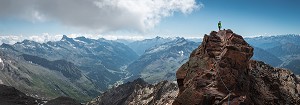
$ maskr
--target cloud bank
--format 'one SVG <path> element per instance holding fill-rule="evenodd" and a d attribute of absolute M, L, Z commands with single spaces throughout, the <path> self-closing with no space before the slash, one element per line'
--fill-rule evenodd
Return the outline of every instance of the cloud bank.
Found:
<path fill-rule="evenodd" d="M 152 28 L 158 24 L 162 19 L 173 15 L 174 12 L 180 12 L 184 14 L 188 14 L 192 12 L 196 9 L 202 7 L 202 4 L 197 4 L 196 0 L 0 0 L 0 17 L 8 18 L 12 17 L 17 18 L 24 19 L 35 22 L 52 21 L 56 21 L 64 25 L 69 26 L 76 27 L 80 29 L 102 32 L 127 29 L 132 30 L 144 31 Z"/>

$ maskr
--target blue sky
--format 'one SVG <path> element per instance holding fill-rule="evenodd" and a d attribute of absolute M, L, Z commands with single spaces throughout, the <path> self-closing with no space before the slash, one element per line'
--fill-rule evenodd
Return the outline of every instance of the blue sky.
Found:
<path fill-rule="evenodd" d="M 181 14 L 177 14 L 174 16 L 167 19 L 164 19 L 158 27 L 165 28 L 172 31 L 173 33 L 186 34 L 190 34 L 194 35 L 208 33 L 212 30 L 217 30 L 216 24 L 220 20 L 223 24 L 223 28 L 230 29 L 239 34 L 247 36 L 260 35 L 267 35 L 290 34 L 300 34 L 300 0 L 201 0 L 205 7 L 199 10 L 192 13 L 191 15 L 185 16 Z"/>
<path fill-rule="evenodd" d="M 217 30 L 216 24 L 219 20 L 222 21 L 223 28 L 228 29 L 232 29 L 234 32 L 244 36 L 270 35 L 287 34 L 300 34 L 300 0 L 200 0 L 196 1 L 198 8 L 194 8 L 193 6 L 186 6 L 192 3 L 189 2 L 174 3 L 182 7 L 173 7 L 167 10 L 161 9 L 159 6 L 159 11 L 167 11 L 167 15 L 163 14 L 164 12 L 156 14 L 157 11 L 136 11 L 140 14 L 134 14 L 136 10 L 127 10 L 131 12 L 118 11 L 105 14 L 100 14 L 103 13 L 107 13 L 107 11 L 96 11 L 86 16 L 80 17 L 80 14 L 76 14 L 77 9 L 64 12 L 52 12 L 59 7 L 55 7 L 57 3 L 53 6 L 48 8 L 40 8 L 28 9 L 28 11 L 33 11 L 34 15 L 23 14 L 18 10 L 13 10 L 14 6 L 18 6 L 20 4 L 8 3 L 12 6 L 1 7 L 1 2 L 0 5 L 0 30 L 0 35 L 39 35 L 43 33 L 56 34 L 67 34 L 79 33 L 113 35 L 115 34 L 120 35 L 131 35 L 158 36 L 166 36 L 201 37 L 213 30 Z M 21 4 L 20 10 L 32 7 L 37 7 L 43 3 L 30 2 Z M 154 19 L 143 20 L 142 24 L 135 21 L 144 18 L 141 16 L 148 16 L 144 13 L 154 13 Z M 104 15 L 110 15 L 114 16 L 113 22 L 107 22 L 111 17 Z M 98 20 L 97 18 L 95 22 L 87 21 L 90 19 L 94 19 L 93 17 L 98 18 L 105 18 Z M 148 20 L 150 25 L 143 26 Z M 130 9 L 138 9 L 140 7 L 132 8 L 132 4 Z M 71 15 L 65 15 L 71 11 Z M 87 18 L 87 20 L 81 21 L 85 17 Z M 115 17 L 120 15 L 121 19 Z M 115 4 L 111 3 L 108 7 Z M 91 7 L 89 11 L 93 12 Z M 87 11 L 83 11 L 81 14 L 85 13 Z M 98 15 L 93 15 L 96 13 L 100 13 Z M 69 8 L 67 4 L 65 8 Z M 188 10 L 192 8 L 192 12 Z M 5 4 L 2 0 L 2 4 L 5 5 Z M 71 20 L 74 16 L 74 21 Z M 135 18 L 140 16 L 142 18 Z M 145 4 L 146 7 L 149 4 Z M 60 11 L 58 8 L 56 11 Z M 145 8 L 146 10 L 150 8 Z M 30 16 L 35 16 L 34 18 Z"/>

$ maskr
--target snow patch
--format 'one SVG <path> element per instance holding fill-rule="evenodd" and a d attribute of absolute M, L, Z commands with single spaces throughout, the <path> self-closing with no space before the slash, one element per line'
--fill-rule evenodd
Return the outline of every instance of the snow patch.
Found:
<path fill-rule="evenodd" d="M 181 56 L 185 55 L 184 54 L 184 52 L 182 50 L 178 52 L 180 55 Z"/>
<path fill-rule="evenodd" d="M 0 57 L 0 67 L 2 71 L 4 68 L 4 64 L 2 59 Z"/>
<path fill-rule="evenodd" d="M 29 48 L 36 48 L 36 46 L 30 45 L 26 45 L 28 49 Z"/>
<path fill-rule="evenodd" d="M 184 41 L 176 44 L 179 46 L 182 46 L 186 44 L 188 42 Z"/>
<path fill-rule="evenodd" d="M 170 46 L 165 45 L 161 45 L 163 46 L 160 46 L 151 50 L 148 52 L 147 53 L 147 54 L 152 53 L 154 53 L 168 48 Z"/>
<path fill-rule="evenodd" d="M 85 42 L 80 40 L 74 39 L 73 38 L 74 41 L 79 42 L 85 44 L 87 43 Z"/>

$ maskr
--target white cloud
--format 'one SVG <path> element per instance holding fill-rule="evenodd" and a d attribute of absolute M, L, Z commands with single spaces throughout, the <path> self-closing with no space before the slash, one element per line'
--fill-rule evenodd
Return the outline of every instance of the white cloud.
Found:
<path fill-rule="evenodd" d="M 48 33 L 44 33 L 41 35 L 33 35 L 29 36 L 19 35 L 12 35 L 4 36 L 0 36 L 0 44 L 4 43 L 9 44 L 13 44 L 17 42 L 21 42 L 26 39 L 29 40 L 30 40 L 42 43 L 44 42 L 51 41 L 57 41 L 61 39 L 62 37 L 62 35 L 49 35 Z"/>
<path fill-rule="evenodd" d="M 0 0 L 0 17 L 10 17 L 12 16 L 33 21 L 44 21 L 46 20 L 57 21 L 65 25 L 75 27 L 81 29 L 100 32 L 104 32 L 125 29 L 143 31 L 152 28 L 158 24 L 162 19 L 173 15 L 174 12 L 180 12 L 186 14 L 190 13 L 196 9 L 202 7 L 202 4 L 197 4 L 195 0 Z"/>

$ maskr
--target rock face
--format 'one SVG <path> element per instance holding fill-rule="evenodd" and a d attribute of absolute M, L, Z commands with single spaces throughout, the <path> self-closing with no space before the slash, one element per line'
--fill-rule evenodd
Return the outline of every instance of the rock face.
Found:
<path fill-rule="evenodd" d="M 41 103 L 42 103 L 42 101 L 38 99 L 36 99 L 32 97 L 28 96 L 25 94 L 21 92 L 13 87 L 0 84 L 0 105 L 37 105 Z"/>
<path fill-rule="evenodd" d="M 299 81 L 294 74 L 287 70 L 281 69 L 273 68 L 261 62 L 250 60 L 253 54 L 253 49 L 243 38 L 243 37 L 234 33 L 230 30 L 222 30 L 218 32 L 213 31 L 208 35 L 204 36 L 202 44 L 192 52 L 188 62 L 187 62 L 179 68 L 176 74 L 177 81 L 179 88 L 179 93 L 173 104 L 176 105 L 180 104 L 189 105 L 201 104 L 203 105 L 220 104 L 224 105 L 229 104 L 233 105 L 244 104 L 253 104 L 257 105 L 270 104 L 300 104 L 299 91 Z"/>
<path fill-rule="evenodd" d="M 102 95 L 87 103 L 87 105 L 171 105 L 176 97 L 178 92 L 178 88 L 176 84 L 171 82 L 165 81 L 163 81 L 154 85 L 146 83 L 143 79 L 138 79 L 127 83 L 111 89 L 104 93 Z"/>
<path fill-rule="evenodd" d="M 251 100 L 250 102 L 256 105 L 277 104 L 277 105 L 281 104 L 288 105 L 299 105 L 300 103 L 300 86 L 299 81 L 300 79 L 295 76 L 291 71 L 283 69 L 275 68 L 265 64 L 264 62 L 256 61 L 251 60 L 249 66 L 250 64 L 250 69 L 249 73 L 250 77 L 250 89 L 249 91 Z"/>
<path fill-rule="evenodd" d="M 43 105 L 82 105 L 82 104 L 78 102 L 74 99 L 67 97 L 62 96 L 60 97 L 59 97 L 49 101 Z"/>

